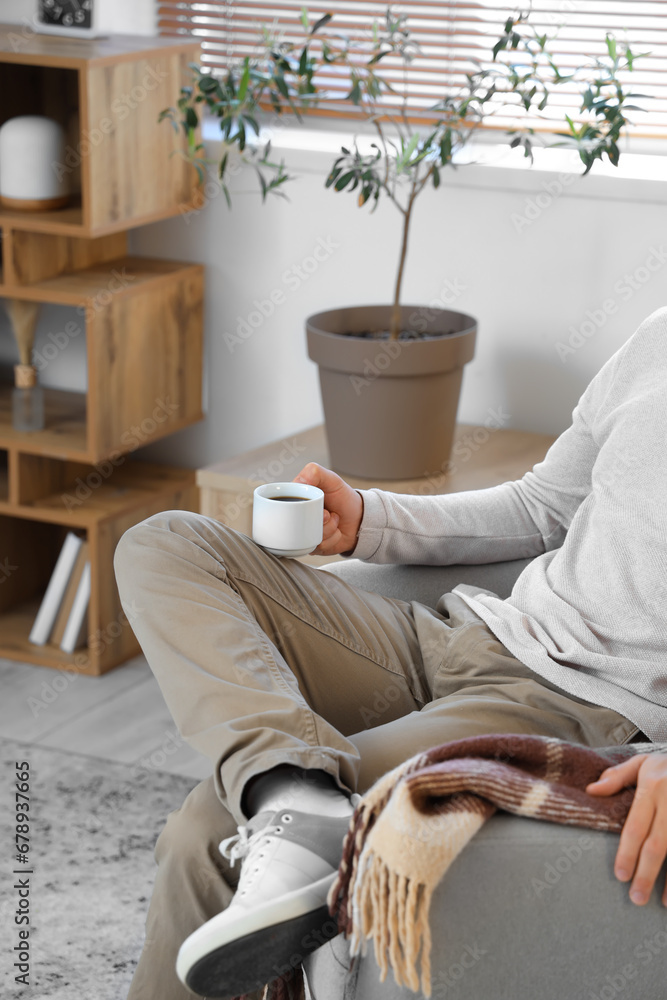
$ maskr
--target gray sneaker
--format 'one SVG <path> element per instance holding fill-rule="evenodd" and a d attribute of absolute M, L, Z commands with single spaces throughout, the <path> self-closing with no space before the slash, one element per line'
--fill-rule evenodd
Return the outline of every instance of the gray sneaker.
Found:
<path fill-rule="evenodd" d="M 221 853 L 233 863 L 242 858 L 242 866 L 237 890 L 229 907 L 202 925 L 183 942 L 178 954 L 176 969 L 180 980 L 192 991 L 211 998 L 233 998 L 258 989 L 301 964 L 304 958 L 338 933 L 336 922 L 328 913 L 327 894 L 335 878 L 350 817 L 314 816 L 287 808 L 258 814 L 234 836 L 220 843 Z"/>

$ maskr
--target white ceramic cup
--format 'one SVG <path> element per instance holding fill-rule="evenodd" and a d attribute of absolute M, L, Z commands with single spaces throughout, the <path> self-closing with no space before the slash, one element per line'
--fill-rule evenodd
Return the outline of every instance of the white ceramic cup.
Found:
<path fill-rule="evenodd" d="M 323 539 L 323 525 L 324 493 L 319 488 L 302 483 L 282 482 L 261 485 L 254 490 L 252 533 L 253 540 L 276 556 L 295 557 L 311 553 Z M 299 498 L 294 500 L 280 498 Z"/>

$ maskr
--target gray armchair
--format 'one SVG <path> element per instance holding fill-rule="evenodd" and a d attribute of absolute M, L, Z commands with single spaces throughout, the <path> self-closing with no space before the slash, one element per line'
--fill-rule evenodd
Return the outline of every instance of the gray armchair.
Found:
<path fill-rule="evenodd" d="M 664 870 L 647 906 L 635 907 L 628 898 L 628 887 L 615 880 L 612 867 L 619 836 L 496 813 L 459 856 L 434 895 L 431 909 L 432 951 L 432 997 L 436 1000 L 649 1000 L 667 999 L 667 909 L 659 902 L 666 874 Z M 475 583 L 505 598 L 527 560 L 476 566 L 446 567 L 377 566 L 351 560 L 326 567 L 361 588 L 434 606 L 439 596 L 461 582 Z M 391 974 L 382 985 L 372 951 L 350 968 L 347 944 L 341 935 L 311 955 L 304 968 L 313 1000 L 421 1000 L 424 996 L 396 986 Z"/>

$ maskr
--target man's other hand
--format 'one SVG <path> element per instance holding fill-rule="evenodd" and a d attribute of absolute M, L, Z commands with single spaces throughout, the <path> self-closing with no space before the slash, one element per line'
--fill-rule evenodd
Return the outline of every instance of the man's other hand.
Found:
<path fill-rule="evenodd" d="M 349 552 L 355 547 L 363 513 L 363 501 L 360 494 L 334 472 L 323 467 L 316 463 L 310 463 L 292 480 L 320 488 L 324 493 L 323 540 L 312 553 L 318 555 L 331 555 Z"/>
<path fill-rule="evenodd" d="M 593 795 L 611 795 L 628 786 L 636 785 L 635 796 L 622 830 L 614 867 L 615 876 L 622 881 L 632 880 L 630 891 L 630 899 L 639 906 L 647 902 L 667 854 L 667 754 L 651 754 L 638 755 L 618 765 L 605 769 L 598 780 L 588 785 L 586 791 Z M 663 890 L 662 903 L 667 906 L 667 883 Z"/>

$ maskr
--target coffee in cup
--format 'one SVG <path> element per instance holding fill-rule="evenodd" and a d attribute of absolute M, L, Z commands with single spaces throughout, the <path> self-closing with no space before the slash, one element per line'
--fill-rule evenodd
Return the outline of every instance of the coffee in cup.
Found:
<path fill-rule="evenodd" d="M 306 484 L 289 482 L 265 484 L 256 488 L 253 495 L 252 538 L 260 545 L 277 556 L 294 557 L 311 553 L 323 539 L 323 525 L 324 495 L 321 489 Z"/>

